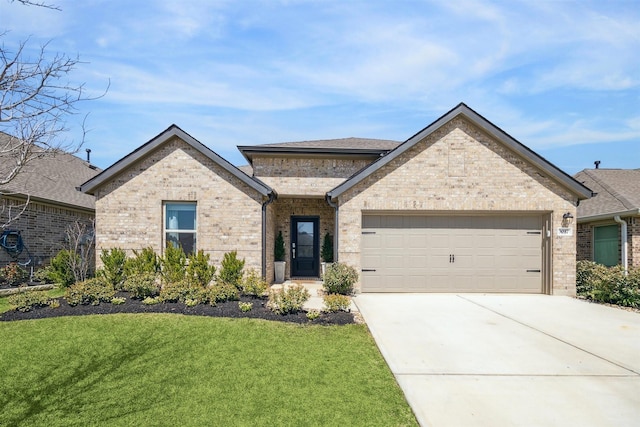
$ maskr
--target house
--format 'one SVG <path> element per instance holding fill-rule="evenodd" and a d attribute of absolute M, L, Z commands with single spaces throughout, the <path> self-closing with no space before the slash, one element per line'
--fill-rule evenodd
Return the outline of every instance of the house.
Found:
<path fill-rule="evenodd" d="M 576 205 L 592 195 L 589 189 L 505 133 L 466 105 L 460 104 L 404 142 L 353 138 L 246 146 L 238 147 L 250 165 L 240 170 L 174 125 L 82 185 L 80 190 L 96 196 L 96 241 L 98 251 L 118 246 L 128 251 L 150 246 L 159 253 L 168 242 L 179 242 L 187 250 L 203 249 L 217 265 L 226 251 L 237 250 L 248 266 L 260 270 L 268 280 L 273 280 L 274 237 L 282 231 L 286 245 L 287 277 L 319 277 L 320 235 L 333 234 L 336 259 L 354 267 L 362 274 L 356 290 L 363 292 L 512 292 L 575 295 L 575 236 L 570 219 L 576 216 Z"/>
<path fill-rule="evenodd" d="M 76 189 L 79 185 L 98 174 L 101 170 L 72 154 L 61 151 L 37 157 L 25 164 L 18 175 L 8 183 L 0 187 L 0 224 L 3 225 L 0 238 L 1 247 L 3 243 L 11 249 L 17 246 L 18 234 L 22 242 L 22 251 L 10 250 L 0 247 L 0 267 L 14 261 L 27 265 L 37 267 L 47 264 L 49 259 L 65 246 L 68 227 L 76 223 L 92 224 L 95 216 L 95 204 L 93 196 L 81 193 Z M 0 132 L 0 143 L 5 144 L 9 141 L 9 135 Z M 1 168 L 8 166 L 6 161 Z"/>
<path fill-rule="evenodd" d="M 577 260 L 590 260 L 609 266 L 622 264 L 625 268 L 632 267 L 640 268 L 640 169 L 600 169 L 597 161 L 596 168 L 584 170 L 575 175 L 575 179 L 592 189 L 594 196 L 580 203 L 577 212 Z"/>

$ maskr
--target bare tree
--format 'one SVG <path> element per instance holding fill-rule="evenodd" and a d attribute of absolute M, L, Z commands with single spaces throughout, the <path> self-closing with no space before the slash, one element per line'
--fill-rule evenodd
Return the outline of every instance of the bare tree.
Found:
<path fill-rule="evenodd" d="M 69 267 L 73 273 L 76 282 L 80 282 L 85 280 L 92 275 L 94 269 L 95 253 L 95 225 L 93 220 L 91 223 L 76 221 L 67 227 L 66 232 L 66 244 L 71 255 L 69 258 Z"/>
<path fill-rule="evenodd" d="M 80 62 L 78 58 L 59 53 L 49 54 L 47 44 L 41 46 L 35 55 L 29 56 L 27 52 L 28 38 L 13 49 L 8 48 L 2 40 L 7 33 L 0 33 L 0 210 L 8 208 L 7 202 L 3 200 L 10 183 L 30 161 L 44 156 L 53 155 L 62 151 L 75 152 L 83 145 L 85 133 L 83 124 L 82 140 L 71 143 L 66 142 L 62 135 L 68 130 L 66 120 L 70 116 L 78 112 L 77 107 L 79 102 L 100 98 L 87 96 L 84 84 L 76 84 L 69 82 L 68 77 Z M 21 4 L 56 9 L 58 7 L 41 2 L 29 0 L 17 0 Z M 21 212 L 14 207 L 10 220 L 15 219 Z M 2 228 L 8 226 L 0 224 Z"/>

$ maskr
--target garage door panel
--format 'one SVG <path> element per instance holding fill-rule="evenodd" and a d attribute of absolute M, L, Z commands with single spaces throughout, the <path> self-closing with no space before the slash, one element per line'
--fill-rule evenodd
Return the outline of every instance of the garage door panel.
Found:
<path fill-rule="evenodd" d="M 376 269 L 373 273 L 363 273 L 362 283 L 364 292 L 516 292 L 539 293 L 542 287 L 542 275 L 540 271 L 542 264 L 542 216 L 472 216 L 468 217 L 442 216 L 363 215 L 362 267 Z"/>

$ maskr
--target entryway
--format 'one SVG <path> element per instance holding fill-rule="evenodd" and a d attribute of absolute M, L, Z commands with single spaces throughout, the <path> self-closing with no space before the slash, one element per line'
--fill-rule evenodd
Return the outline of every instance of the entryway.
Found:
<path fill-rule="evenodd" d="M 319 277 L 319 217 L 315 216 L 291 216 L 291 277 Z"/>

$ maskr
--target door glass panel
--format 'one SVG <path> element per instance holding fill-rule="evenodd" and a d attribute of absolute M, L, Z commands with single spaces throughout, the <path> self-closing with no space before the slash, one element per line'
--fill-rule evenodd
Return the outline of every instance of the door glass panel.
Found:
<path fill-rule="evenodd" d="M 314 223 L 311 221 L 301 221 L 297 223 L 297 257 L 313 257 L 314 227 Z"/>

